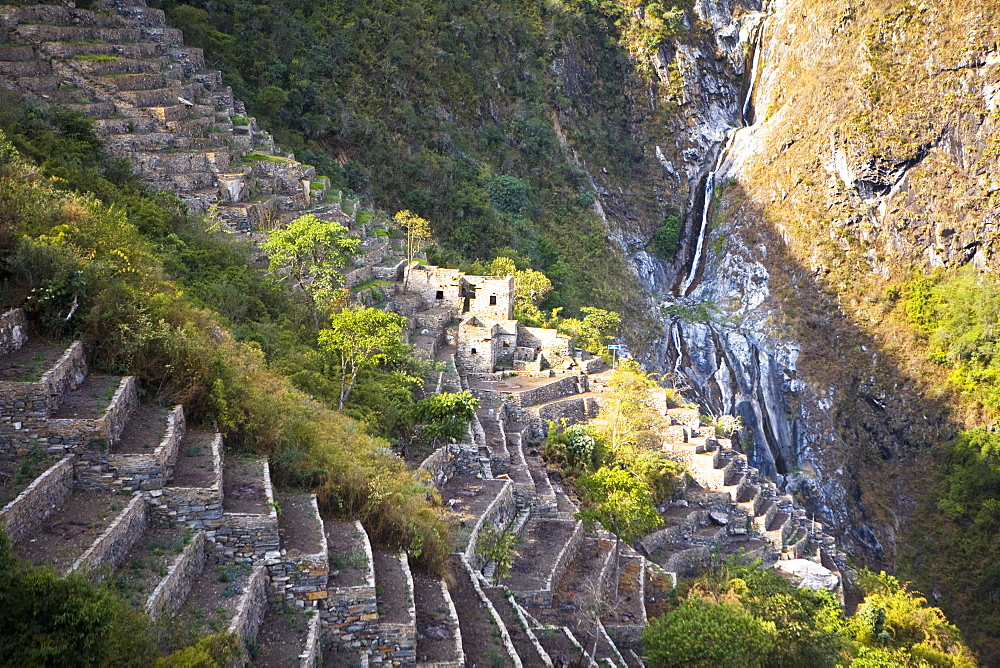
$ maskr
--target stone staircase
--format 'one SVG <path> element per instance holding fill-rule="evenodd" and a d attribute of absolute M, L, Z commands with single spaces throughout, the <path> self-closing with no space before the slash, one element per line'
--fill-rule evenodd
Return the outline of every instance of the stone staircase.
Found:
<path fill-rule="evenodd" d="M 754 552 L 771 562 L 805 557 L 836 569 L 837 555 L 830 539 L 724 440 L 704 432 L 694 411 L 668 409 L 668 454 L 686 462 L 692 481 L 680 500 L 660 509 L 666 525 L 637 542 L 635 550 L 602 531 L 588 535 L 574 516 L 577 508 L 528 442 L 529 430 L 504 407 L 475 419 L 467 442 L 444 445 L 421 464 L 452 514 L 459 536 L 448 579 L 411 571 L 405 554 L 374 551 L 362 524 L 321 519 L 314 495 L 274 493 L 266 460 L 225 455 L 221 435 L 186 426 L 182 406 L 162 407 L 140 403 L 133 378 L 90 374 L 78 341 L 67 347 L 27 340 L 24 315 L 17 309 L 0 316 L 0 478 L 7 503 L 0 516 L 20 556 L 63 572 L 80 572 L 95 580 L 113 579 L 133 604 L 157 619 L 170 619 L 171 642 L 180 647 L 210 629 L 228 629 L 240 637 L 255 665 L 416 665 L 439 668 L 468 665 L 564 665 L 581 659 L 592 665 L 642 666 L 641 631 L 647 619 L 662 612 L 662 600 L 679 578 L 698 574 L 714 553 Z M 495 585 L 495 568 L 479 544 L 488 526 L 519 536 L 512 572 Z M 508 472 L 492 477 L 493 457 L 481 457 L 482 451 L 509 455 Z"/>
<path fill-rule="evenodd" d="M 73 3 L 0 5 L 0 90 L 21 99 L 66 106 L 94 119 L 94 128 L 112 154 L 130 159 L 140 175 L 154 187 L 176 192 L 195 213 L 215 212 L 220 223 L 233 232 L 272 228 L 296 212 L 323 201 L 329 188 L 329 180 L 317 177 L 313 168 L 277 153 L 272 136 L 260 129 L 228 86 L 223 85 L 220 72 L 206 69 L 202 50 L 184 46 L 182 31 L 166 27 L 164 12 L 146 6 L 144 0 L 102 0 L 89 9 L 74 8 Z"/>
<path fill-rule="evenodd" d="M 423 465 L 453 511 L 462 536 L 449 569 L 463 595 L 455 601 L 467 665 L 576 665 L 643 666 L 641 634 L 648 618 L 663 614 L 663 602 L 680 578 L 699 575 L 714 560 L 739 552 L 760 556 L 769 565 L 804 558 L 831 568 L 838 578 L 844 560 L 829 536 L 786 496 L 748 464 L 745 457 L 711 429 L 701 426 L 697 410 L 660 408 L 667 418 L 664 453 L 685 463 L 691 480 L 678 500 L 660 508 L 664 526 L 631 546 L 617 545 L 613 536 L 601 530 L 590 536 L 574 518 L 577 509 L 556 478 L 550 477 L 533 442 L 538 438 L 531 424 L 536 407 L 568 402 L 590 393 L 598 404 L 604 379 L 601 373 L 570 383 L 561 375 L 533 382 L 519 398 L 511 399 L 514 388 L 500 388 L 498 378 L 485 390 L 473 384 L 483 406 L 472 423 L 481 451 L 479 471 L 474 458 L 466 449 L 462 474 L 447 475 L 432 455 Z M 519 539 L 511 573 L 494 585 L 495 566 L 477 551 L 478 535 L 489 526 L 515 534 Z M 495 628 L 492 645 L 468 639 L 480 636 L 486 623 Z"/>

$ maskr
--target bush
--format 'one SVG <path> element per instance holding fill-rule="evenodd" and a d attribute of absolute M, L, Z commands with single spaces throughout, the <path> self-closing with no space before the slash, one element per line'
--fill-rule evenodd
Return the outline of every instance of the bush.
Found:
<path fill-rule="evenodd" d="M 668 260 L 673 259 L 679 244 L 682 225 L 682 221 L 679 215 L 674 214 L 665 217 L 662 224 L 653 235 L 651 245 L 654 255 L 661 259 Z"/>
<path fill-rule="evenodd" d="M 643 642 L 652 666 L 658 667 L 681 666 L 695 666 L 718 668 L 762 667 L 770 664 L 770 658 L 775 649 L 777 639 L 774 624 L 762 621 L 748 614 L 738 605 L 708 603 L 698 599 L 689 599 L 673 612 L 651 621 L 643 633 Z"/>

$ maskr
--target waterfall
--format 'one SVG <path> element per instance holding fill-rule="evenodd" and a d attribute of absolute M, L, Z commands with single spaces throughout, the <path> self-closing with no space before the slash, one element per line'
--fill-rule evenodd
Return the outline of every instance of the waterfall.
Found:
<path fill-rule="evenodd" d="M 753 56 L 748 87 L 743 104 L 741 112 L 741 118 L 743 127 L 751 127 L 755 122 L 756 118 L 756 114 L 752 107 L 753 98 L 762 49 L 760 44 L 765 24 L 769 15 L 760 21 L 761 22 L 757 28 L 752 42 Z"/>
<path fill-rule="evenodd" d="M 724 162 L 736 135 L 740 130 L 752 127 L 756 120 L 756 115 L 753 110 L 752 103 L 761 55 L 761 43 L 766 23 L 770 16 L 769 12 L 761 21 L 754 32 L 751 44 L 752 56 L 749 84 L 740 110 L 742 127 L 738 129 L 734 128 L 727 130 L 723 146 L 716 158 L 713 169 L 707 175 L 704 189 L 701 213 L 701 223 L 695 251 L 690 270 L 680 290 L 680 296 L 686 296 L 696 280 L 703 253 L 705 238 L 707 234 L 711 204 L 714 192 L 716 174 Z"/>

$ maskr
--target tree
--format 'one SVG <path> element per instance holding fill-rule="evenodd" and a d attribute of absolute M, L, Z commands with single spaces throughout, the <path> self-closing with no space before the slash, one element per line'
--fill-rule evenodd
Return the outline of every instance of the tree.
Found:
<path fill-rule="evenodd" d="M 358 251 L 360 239 L 347 236 L 347 228 L 335 222 L 323 220 L 312 214 L 307 214 L 292 221 L 286 228 L 273 231 L 261 247 L 270 256 L 269 267 L 270 272 L 277 272 L 286 268 L 295 283 L 305 294 L 315 326 L 319 328 L 319 311 L 328 305 L 343 280 L 340 270 L 349 265 Z"/>
<path fill-rule="evenodd" d="M 629 461 L 634 451 L 658 449 L 659 441 L 657 430 L 664 422 L 662 416 L 651 404 L 650 389 L 657 387 L 657 380 L 650 374 L 645 373 L 636 361 L 630 359 L 621 363 L 611 376 L 609 382 L 610 391 L 608 401 L 604 402 L 598 420 L 612 450 L 620 461 Z"/>
<path fill-rule="evenodd" d="M 414 214 L 409 209 L 398 211 L 393 217 L 394 222 L 406 231 L 406 247 L 407 267 L 412 261 L 413 257 L 424 248 L 431 239 L 430 221 Z M 407 281 L 404 281 L 405 290 Z"/>
<path fill-rule="evenodd" d="M 468 391 L 453 393 L 437 393 L 417 402 L 414 407 L 414 417 L 424 425 L 420 431 L 421 437 L 435 441 L 439 438 L 458 440 L 465 435 L 469 423 L 473 418 L 478 407 L 478 400 Z"/>
<path fill-rule="evenodd" d="M 21 561 L 12 553 L 10 539 L 0 530 L 0 629 L 0 660 L 4 665 L 42 666 L 150 665 L 158 653 L 147 616 L 132 609 L 127 602 L 106 586 L 95 586 L 79 573 L 60 578 L 49 568 L 35 567 Z"/>
<path fill-rule="evenodd" d="M 615 312 L 592 307 L 584 307 L 580 309 L 584 316 L 583 320 L 568 318 L 562 321 L 558 327 L 560 332 L 572 336 L 576 345 L 596 355 L 607 357 L 607 345 L 613 341 L 621 322 L 619 314 Z"/>
<path fill-rule="evenodd" d="M 919 594 L 910 591 L 898 579 L 883 572 L 875 573 L 862 569 L 858 574 L 858 587 L 867 594 L 849 623 L 855 640 L 864 649 L 870 650 L 868 657 L 887 655 L 905 657 L 905 665 L 952 666 L 956 668 L 976 666 L 976 660 L 963 642 L 959 630 L 948 621 L 941 610 L 927 605 L 927 600 Z"/>
<path fill-rule="evenodd" d="M 643 632 L 643 642 L 652 667 L 690 666 L 708 668 L 749 668 L 770 665 L 769 659 L 776 646 L 776 630 L 773 623 L 763 621 L 747 613 L 740 605 L 720 603 L 712 604 L 698 598 L 689 598 L 673 611 L 661 617 L 653 619 Z"/>
<path fill-rule="evenodd" d="M 332 316 L 330 327 L 319 332 L 318 339 L 320 347 L 326 352 L 338 356 L 340 368 L 340 386 L 338 408 L 342 410 L 345 402 L 353 389 L 358 374 L 361 369 L 401 358 L 404 354 L 402 336 L 405 320 L 402 316 L 372 308 L 345 309 Z"/>
<path fill-rule="evenodd" d="M 485 559 L 486 564 L 493 562 L 495 566 L 493 577 L 494 586 L 498 585 L 500 581 L 510 573 L 514 559 L 513 549 L 517 541 L 517 535 L 502 530 L 492 525 L 483 528 L 479 534 L 476 549 L 477 554 Z"/>
<path fill-rule="evenodd" d="M 618 564 L 620 540 L 630 543 L 644 533 L 662 524 L 663 520 L 657 512 L 650 491 L 643 481 L 630 471 L 617 468 L 600 467 L 594 474 L 579 479 L 578 486 L 585 507 L 576 515 L 590 528 L 598 522 L 616 535 L 615 556 L 616 564 L 615 573 L 619 571 Z M 617 581 L 615 595 L 617 596 Z"/>

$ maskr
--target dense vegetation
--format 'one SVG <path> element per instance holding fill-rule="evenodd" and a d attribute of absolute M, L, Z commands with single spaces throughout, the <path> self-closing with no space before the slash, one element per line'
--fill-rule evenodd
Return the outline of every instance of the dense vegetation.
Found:
<path fill-rule="evenodd" d="M 650 390 L 658 385 L 655 377 L 642 371 L 637 363 L 632 359 L 622 362 L 609 379 L 609 390 L 596 419 L 589 425 L 549 424 L 549 433 L 543 451 L 546 461 L 558 467 L 579 492 L 583 505 L 579 517 L 589 525 L 599 522 L 622 540 L 630 543 L 663 523 L 655 507 L 675 495 L 683 469 L 682 465 L 664 456 L 660 450 L 659 429 L 665 425 L 663 417 L 650 402 Z"/>
<path fill-rule="evenodd" d="M 870 668 L 896 666 L 974 667 L 973 656 L 963 644 L 957 629 L 946 621 L 938 608 L 929 607 L 925 599 L 891 576 L 861 571 L 858 584 L 864 596 L 854 615 L 845 618 L 834 595 L 827 591 L 796 588 L 774 571 L 762 569 L 735 556 L 721 566 L 696 580 L 683 584 L 668 613 L 651 621 L 643 636 L 652 666 L 712 666 L 718 668 L 746 666 L 852 666 Z"/>
<path fill-rule="evenodd" d="M 105 156 L 86 121 L 74 115 L 30 105 L 4 113 L 0 141 L 0 300 L 6 305 L 24 305 L 42 336 L 83 337 L 93 369 L 136 375 L 144 391 L 164 403 L 184 402 L 190 420 L 214 425 L 225 433 L 228 448 L 269 456 L 277 484 L 316 490 L 325 511 L 363 519 L 376 541 L 406 547 L 415 558 L 437 566 L 449 551 L 448 532 L 426 490 L 374 433 L 409 430 L 422 367 L 403 353 L 358 372 L 351 410 L 371 419 L 371 428 L 335 410 L 338 394 L 309 396 L 303 375 L 335 384 L 346 361 L 319 348 L 307 301 L 249 264 L 247 248 L 206 230 L 204 222 L 187 217 L 174 196 L 147 193 L 125 163 Z"/>
<path fill-rule="evenodd" d="M 633 302 L 629 273 L 594 207 L 594 177 L 606 187 L 625 186 L 628 213 L 651 236 L 669 212 L 657 203 L 652 189 L 662 173 L 645 139 L 664 130 L 657 116 L 665 110 L 632 100 L 639 90 L 652 85 L 621 43 L 623 34 L 636 49 L 649 49 L 673 31 L 687 31 L 678 20 L 689 3 L 644 3 L 647 19 L 636 22 L 637 2 L 578 0 L 564 2 L 455 0 L 354 2 L 285 0 L 258 5 L 242 0 L 159 1 L 172 25 L 184 29 L 187 43 L 205 48 L 209 65 L 223 70 L 224 78 L 284 147 L 332 178 L 333 184 L 373 198 L 375 205 L 390 212 L 405 208 L 431 221 L 435 243 L 430 261 L 451 266 L 494 257 L 506 248 L 525 258 L 524 266 L 543 271 L 554 283 L 546 307 L 566 307 L 571 314 L 586 303 L 620 311 Z M 676 230 L 657 241 L 657 251 L 669 256 L 677 243 Z M 593 266 L 607 267 L 598 277 Z"/>
<path fill-rule="evenodd" d="M 1000 567 L 995 556 L 1000 554 L 1000 435 L 995 426 L 995 417 L 1000 409 L 1000 355 L 996 344 L 1000 341 L 1000 282 L 990 274 L 979 274 L 970 267 L 948 272 L 940 271 L 930 276 L 917 273 L 901 292 L 900 307 L 909 322 L 919 333 L 930 359 L 949 370 L 950 380 L 969 402 L 983 407 L 989 419 L 987 425 L 960 432 L 942 454 L 933 492 L 924 500 L 908 550 L 906 566 L 920 579 L 933 584 L 950 616 L 961 622 L 972 622 L 977 643 L 992 657 L 1000 651 Z"/>

